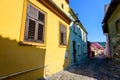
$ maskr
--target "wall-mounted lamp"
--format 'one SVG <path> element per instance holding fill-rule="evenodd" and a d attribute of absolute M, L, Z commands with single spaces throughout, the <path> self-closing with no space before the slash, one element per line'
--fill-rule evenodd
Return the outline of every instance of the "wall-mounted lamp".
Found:
<path fill-rule="evenodd" d="M 81 21 L 79 20 L 78 19 L 74 21 L 74 24 L 77 25 L 79 25 L 77 24 Z"/>

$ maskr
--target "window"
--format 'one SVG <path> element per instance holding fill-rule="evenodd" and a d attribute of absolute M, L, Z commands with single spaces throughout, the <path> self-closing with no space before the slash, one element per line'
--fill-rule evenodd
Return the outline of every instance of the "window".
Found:
<path fill-rule="evenodd" d="M 118 33 L 120 33 L 120 21 L 119 19 L 116 23 L 117 34 Z"/>
<path fill-rule="evenodd" d="M 83 40 L 86 41 L 86 35 L 84 31 L 83 34 Z"/>
<path fill-rule="evenodd" d="M 80 43 L 78 46 L 78 55 L 80 55 L 81 54 L 80 49 Z"/>
<path fill-rule="evenodd" d="M 64 9 L 64 5 L 62 3 L 61 5 L 62 9 Z"/>
<path fill-rule="evenodd" d="M 86 53 L 86 46 L 87 45 L 83 44 L 83 49 L 84 47 L 83 51 L 84 49 L 84 53 Z"/>
<path fill-rule="evenodd" d="M 75 26 L 73 26 L 73 32 L 75 32 Z"/>
<path fill-rule="evenodd" d="M 76 35 L 77 33 L 77 25 L 75 23 L 73 27 L 73 31 Z"/>
<path fill-rule="evenodd" d="M 62 24 L 60 24 L 60 45 L 66 45 L 66 26 L 65 26 Z"/>
<path fill-rule="evenodd" d="M 44 13 L 40 11 L 36 8 L 29 4 L 28 3 L 27 10 L 26 24 L 25 33 L 25 41 L 37 42 L 44 43 L 44 34 L 45 20 L 45 14 Z"/>

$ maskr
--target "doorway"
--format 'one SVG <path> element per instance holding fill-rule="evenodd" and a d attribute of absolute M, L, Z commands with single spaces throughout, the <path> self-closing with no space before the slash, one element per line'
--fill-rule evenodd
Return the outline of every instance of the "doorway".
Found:
<path fill-rule="evenodd" d="M 73 41 L 73 61 L 75 64 L 76 60 L 76 43 L 77 42 Z"/>

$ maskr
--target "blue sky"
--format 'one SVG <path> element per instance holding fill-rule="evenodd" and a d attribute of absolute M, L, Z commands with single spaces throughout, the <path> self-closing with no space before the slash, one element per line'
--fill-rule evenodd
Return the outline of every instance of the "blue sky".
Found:
<path fill-rule="evenodd" d="M 76 12 L 74 13 L 78 13 L 78 16 L 81 22 L 87 31 L 88 33 L 88 40 L 92 42 L 95 41 L 99 41 L 101 42 L 106 41 L 105 35 L 103 33 L 101 25 L 102 27 L 102 24 L 101 24 L 104 17 L 104 5 L 110 3 L 111 0 L 70 0 L 70 7 Z"/>

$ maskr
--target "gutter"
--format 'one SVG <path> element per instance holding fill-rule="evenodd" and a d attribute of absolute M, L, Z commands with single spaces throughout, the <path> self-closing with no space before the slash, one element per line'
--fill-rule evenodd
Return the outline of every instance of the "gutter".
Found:
<path fill-rule="evenodd" d="M 103 33 L 108 33 L 108 23 L 107 23 L 113 13 L 116 9 L 120 3 L 120 0 L 111 0 L 111 2 L 107 11 L 102 22 Z"/>
<path fill-rule="evenodd" d="M 30 69 L 19 72 L 18 72 L 11 74 L 1 77 L 0 76 L 0 80 L 4 80 L 4 79 L 16 76 L 22 74 L 36 70 L 49 66 L 47 64 L 46 66 L 42 66 Z"/>
<path fill-rule="evenodd" d="M 80 25 L 82 25 L 81 27 L 86 33 L 87 35 L 88 33 L 84 27 L 80 21 Z"/>
<path fill-rule="evenodd" d="M 68 4 L 69 4 L 69 0 L 65 0 Z"/>
<path fill-rule="evenodd" d="M 72 18 L 73 16 L 75 20 L 78 20 L 78 18 L 76 14 L 75 13 L 72 8 L 69 8 L 69 12 L 72 16 Z"/>
<path fill-rule="evenodd" d="M 72 21 L 68 15 L 60 8 L 58 6 L 55 2 L 52 1 L 54 0 L 49 0 L 52 4 L 56 6 L 63 14 L 65 14 L 66 17 Z"/>

